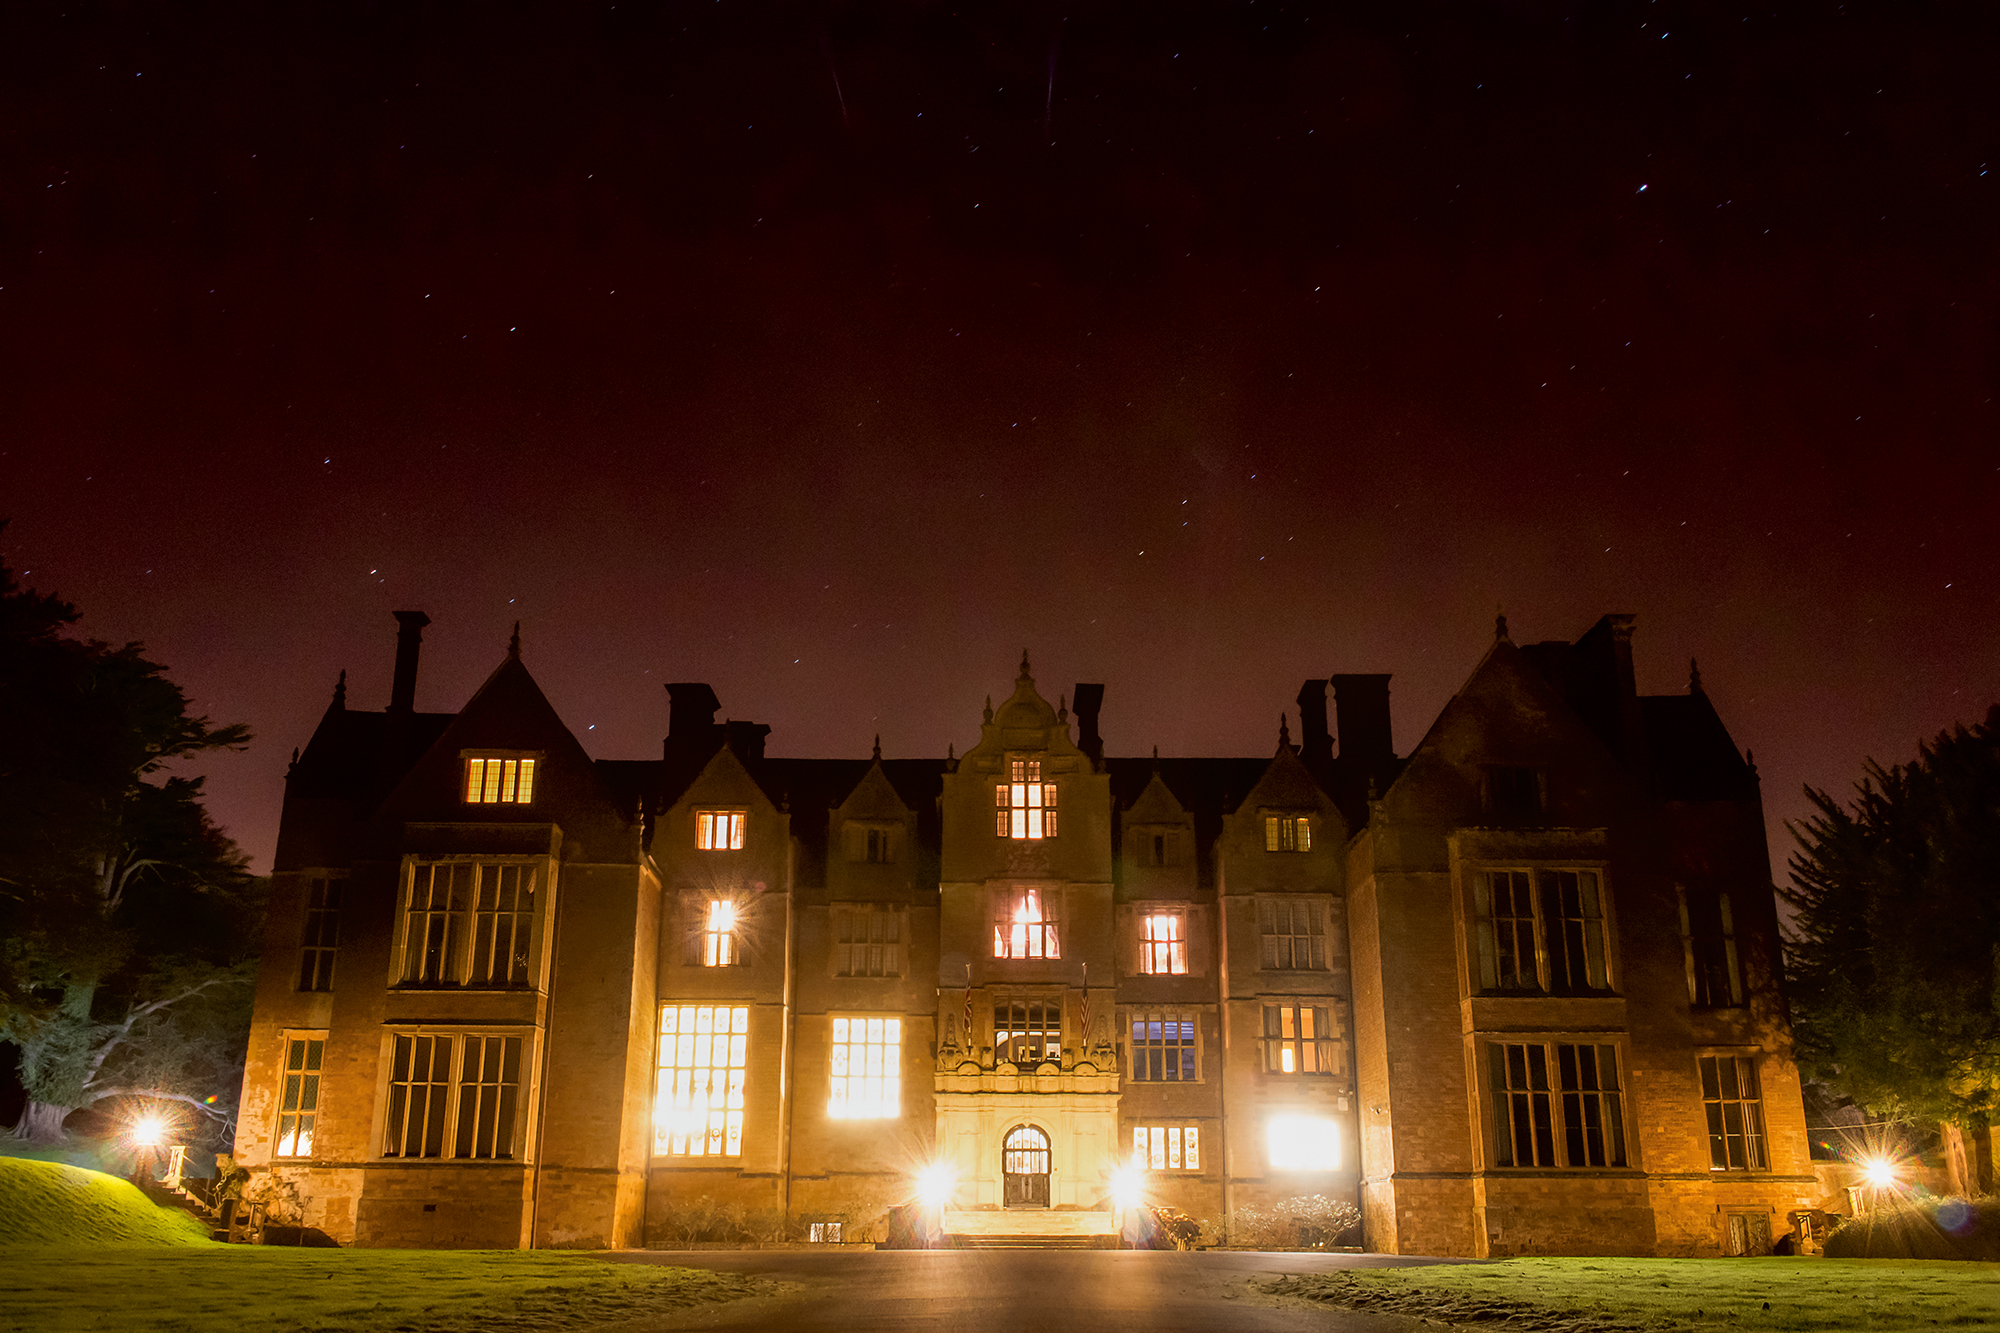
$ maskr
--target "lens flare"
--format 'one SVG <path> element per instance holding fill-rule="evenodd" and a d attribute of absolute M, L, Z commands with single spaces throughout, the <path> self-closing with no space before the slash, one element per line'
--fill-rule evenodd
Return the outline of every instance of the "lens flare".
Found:
<path fill-rule="evenodd" d="M 1862 1174 L 1866 1184 L 1877 1189 L 1892 1187 L 1899 1182 L 1895 1163 L 1883 1157 L 1872 1157 L 1862 1162 Z"/>
<path fill-rule="evenodd" d="M 918 1201 L 926 1208 L 941 1209 L 949 1203 L 955 1184 L 952 1171 L 947 1163 L 935 1162 L 926 1166 L 916 1176 L 916 1192 Z"/>
<path fill-rule="evenodd" d="M 168 1130 L 167 1122 L 160 1115 L 148 1113 L 134 1119 L 128 1131 L 128 1139 L 134 1147 L 152 1148 L 160 1146 L 166 1137 Z"/>
<path fill-rule="evenodd" d="M 1113 1171 L 1110 1182 L 1110 1191 L 1115 1208 L 1121 1212 L 1140 1206 L 1144 1199 L 1145 1173 L 1136 1167 L 1128 1165 Z"/>

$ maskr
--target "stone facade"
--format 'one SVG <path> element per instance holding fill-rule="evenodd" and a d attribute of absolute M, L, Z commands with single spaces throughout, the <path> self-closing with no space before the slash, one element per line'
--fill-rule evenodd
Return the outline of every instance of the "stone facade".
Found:
<path fill-rule="evenodd" d="M 1023 661 L 1011 695 L 983 712 L 972 747 L 939 760 L 767 758 L 763 725 L 724 721 L 708 685 L 675 684 L 660 760 L 592 760 L 538 689 L 515 648 L 459 713 L 414 711 L 420 613 L 406 613 L 389 709 L 348 710 L 342 688 L 289 776 L 238 1136 L 237 1159 L 303 1199 L 306 1221 L 348 1244 L 445 1246 L 630 1246 L 666 1240 L 690 1209 L 726 1208 L 773 1234 L 839 1222 L 843 1240 L 874 1239 L 926 1166 L 943 1165 L 956 1209 L 1107 1209 L 1113 1174 L 1137 1162 L 1148 1197 L 1212 1221 L 1309 1193 L 1358 1202 L 1372 1249 L 1428 1254 L 1718 1254 L 1755 1247 L 1816 1196 L 1784 1008 L 1757 780 L 1702 693 L 1640 698 L 1632 686 L 1629 617 L 1607 617 L 1578 641 L 1515 646 L 1502 629 L 1470 678 L 1408 756 L 1391 751 L 1387 676 L 1336 676 L 1307 682 L 1268 759 L 1106 758 L 1098 733 L 1101 685 L 1048 704 Z"/>

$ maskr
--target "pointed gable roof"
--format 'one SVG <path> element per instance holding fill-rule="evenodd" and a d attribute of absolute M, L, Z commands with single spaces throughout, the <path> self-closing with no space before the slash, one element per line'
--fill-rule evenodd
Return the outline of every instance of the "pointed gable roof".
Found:
<path fill-rule="evenodd" d="M 1126 824 L 1183 824 L 1191 821 L 1191 814 L 1169 788 L 1157 766 L 1158 761 L 1145 787 L 1124 811 L 1123 819 Z"/>
<path fill-rule="evenodd" d="M 1282 742 L 1257 780 L 1236 805 L 1237 812 L 1255 812 L 1259 807 L 1321 808 L 1338 821 L 1342 839 L 1347 835 L 1347 823 L 1334 802 L 1290 744 Z"/>
<path fill-rule="evenodd" d="M 914 812 L 885 773 L 878 745 L 876 755 L 858 781 L 833 810 L 834 817 L 841 820 L 850 819 L 901 820 Z"/>

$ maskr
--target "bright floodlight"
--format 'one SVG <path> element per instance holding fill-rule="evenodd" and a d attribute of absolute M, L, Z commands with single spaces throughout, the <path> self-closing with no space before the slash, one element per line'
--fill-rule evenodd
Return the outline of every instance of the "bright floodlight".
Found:
<path fill-rule="evenodd" d="M 1887 1159 L 1880 1157 L 1871 1157 L 1863 1161 L 1862 1166 L 1864 1181 L 1870 1186 L 1878 1189 L 1892 1186 L 1898 1182 L 1895 1164 Z"/>
<path fill-rule="evenodd" d="M 136 1147 L 158 1147 L 166 1138 L 168 1127 L 164 1119 L 157 1114 L 147 1113 L 133 1121 L 128 1131 L 129 1141 Z"/>
<path fill-rule="evenodd" d="M 924 1167 L 917 1175 L 917 1198 L 923 1206 L 931 1208 L 943 1208 L 950 1200 L 954 1185 L 953 1175 L 949 1166 L 942 1162 L 936 1162 Z"/>
<path fill-rule="evenodd" d="M 1314 1117 L 1282 1115 L 1270 1118 L 1267 1127 L 1267 1143 L 1271 1168 L 1284 1170 L 1325 1171 L 1336 1170 L 1339 1165 L 1339 1134 L 1336 1122 Z"/>
<path fill-rule="evenodd" d="M 1114 1171 L 1111 1178 L 1110 1190 L 1115 1208 L 1121 1212 L 1138 1206 L 1143 1202 L 1145 1177 L 1143 1171 L 1133 1165 L 1126 1165 Z"/>

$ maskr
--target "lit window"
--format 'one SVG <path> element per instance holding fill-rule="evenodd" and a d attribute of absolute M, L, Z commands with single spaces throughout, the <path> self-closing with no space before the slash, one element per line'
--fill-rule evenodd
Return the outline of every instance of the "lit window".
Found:
<path fill-rule="evenodd" d="M 407 985 L 525 986 L 533 982 L 532 950 L 535 903 L 535 868 L 528 864 L 457 861 L 417 863 L 413 868 L 404 924 L 402 980 Z"/>
<path fill-rule="evenodd" d="M 1059 1000 L 1037 1001 L 1016 1000 L 996 1003 L 994 1013 L 994 1048 L 996 1060 L 1029 1068 L 1045 1062 L 1060 1063 L 1061 1037 L 1061 1009 Z"/>
<path fill-rule="evenodd" d="M 1140 973 L 1150 975 L 1184 975 L 1188 971 L 1184 935 L 1184 918 L 1180 912 L 1150 912 L 1142 918 Z"/>
<path fill-rule="evenodd" d="M 1046 899 L 1039 889 L 1028 888 L 1015 890 L 1001 898 L 1002 912 L 994 927 L 993 956 L 1000 959 L 1059 958 L 1060 954 L 1058 934 L 1053 902 Z"/>
<path fill-rule="evenodd" d="M 900 1018 L 836 1018 L 832 1020 L 831 1087 L 828 1115 L 837 1119 L 869 1119 L 894 1118 L 900 1115 Z"/>
<path fill-rule="evenodd" d="M 397 1034 L 393 1041 L 383 1156 L 405 1158 L 511 1159 L 514 1155 L 522 1039 L 516 1036 L 472 1034 Z"/>
<path fill-rule="evenodd" d="M 1711 1152 L 1711 1170 L 1766 1170 L 1764 1122 L 1761 1109 L 1761 1092 L 1755 1060 L 1747 1057 L 1705 1056 L 1699 1060 Z"/>
<path fill-rule="evenodd" d="M 1268 1005 L 1263 1007 L 1265 1060 L 1265 1072 L 1287 1074 L 1326 1075 L 1339 1073 L 1327 1008 L 1302 1005 Z"/>
<path fill-rule="evenodd" d="M 814 1243 L 841 1243 L 843 1223 L 837 1222 L 815 1222 L 809 1224 L 809 1242 Z"/>
<path fill-rule="evenodd" d="M 1544 869 L 1478 871 L 1473 878 L 1480 989 L 1487 991 L 1534 991 L 1564 993 L 1609 989 L 1600 875 L 1590 870 Z"/>
<path fill-rule="evenodd" d="M 323 1060 L 324 1036 L 288 1038 L 275 1155 L 281 1157 L 311 1157 L 313 1149 Z"/>
<path fill-rule="evenodd" d="M 1730 1007 L 1743 1003 L 1743 987 L 1729 895 L 1721 891 L 1692 891 L 1680 890 L 1680 917 L 1691 1004 L 1697 1007 Z"/>
<path fill-rule="evenodd" d="M 1057 803 L 1058 784 L 1042 782 L 1041 760 L 1009 760 L 1009 781 L 996 784 L 996 833 L 997 837 L 1021 840 L 1036 840 L 1057 837 L 1058 820 Z"/>
<path fill-rule="evenodd" d="M 1334 1120 L 1304 1116 L 1282 1115 L 1272 1117 L 1267 1124 L 1267 1143 L 1270 1168 L 1280 1170 L 1307 1171 L 1331 1171 L 1339 1168 L 1339 1126 Z"/>
<path fill-rule="evenodd" d="M 1198 1128 L 1177 1126 L 1157 1127 L 1135 1126 L 1133 1130 L 1133 1165 L 1139 1169 L 1196 1171 L 1200 1169 Z"/>
<path fill-rule="evenodd" d="M 308 884 L 298 989 L 309 992 L 332 991 L 334 982 L 334 966 L 338 948 L 340 910 L 343 882 L 340 878 L 314 877 Z"/>
<path fill-rule="evenodd" d="M 1265 844 L 1267 852 L 1305 852 L 1311 849 L 1311 829 L 1309 817 L 1267 815 L 1264 820 L 1265 830 Z"/>
<path fill-rule="evenodd" d="M 533 798 L 537 761 L 533 758 L 485 758 L 467 758 L 464 800 L 470 804 L 530 804 Z"/>
<path fill-rule="evenodd" d="M 837 905 L 834 910 L 836 936 L 835 955 L 835 975 L 851 977 L 894 977 L 902 974 L 901 913 L 892 905 Z"/>
<path fill-rule="evenodd" d="M 700 939 L 700 964 L 708 967 L 731 966 L 741 961 L 736 939 L 737 907 L 730 900 L 716 899 L 708 902 Z"/>
<path fill-rule="evenodd" d="M 654 1154 L 676 1156 L 740 1156 L 745 1103 L 744 1088 L 747 1056 L 748 1008 L 743 1006 L 669 1006 L 662 1009 L 661 1039 L 654 1123 Z"/>
<path fill-rule="evenodd" d="M 1195 1081 L 1197 1066 L 1196 1025 L 1194 1018 L 1175 1015 L 1149 1014 L 1132 1018 L 1130 1049 L 1133 1081 Z"/>
<path fill-rule="evenodd" d="M 1593 1044 L 1493 1043 L 1488 1050 L 1493 1104 L 1495 1165 L 1505 1167 L 1624 1167 L 1627 1163 L 1620 1087 L 1615 1046 Z M 1550 1086 L 1553 1063 L 1556 1086 Z"/>
<path fill-rule="evenodd" d="M 697 848 L 701 850 L 741 850 L 743 846 L 745 813 L 740 811 L 721 811 L 705 810 L 696 812 Z"/>
<path fill-rule="evenodd" d="M 1317 900 L 1286 900 L 1264 899 L 1259 904 L 1262 967 L 1267 970 L 1323 970 L 1327 967 L 1323 903 Z"/>

